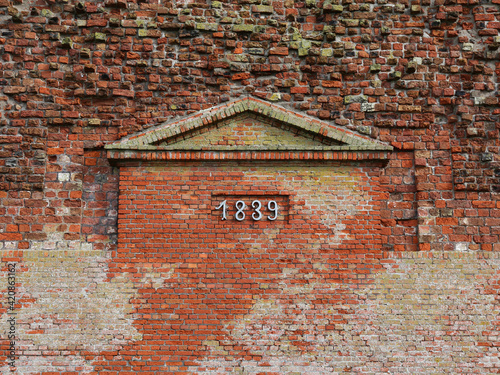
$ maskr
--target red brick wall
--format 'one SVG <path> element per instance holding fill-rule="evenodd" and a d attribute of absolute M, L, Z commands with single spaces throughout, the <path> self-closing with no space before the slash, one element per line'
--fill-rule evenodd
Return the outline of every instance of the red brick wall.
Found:
<path fill-rule="evenodd" d="M 145 300 L 153 284 L 178 301 L 175 291 L 166 291 L 169 279 L 184 292 L 199 268 L 174 268 L 164 258 L 152 257 L 157 266 L 118 252 L 118 168 L 110 163 L 102 146 L 127 136 L 222 103 L 251 95 L 387 143 L 395 148 L 388 165 L 380 169 L 343 164 L 342 169 L 358 175 L 359 187 L 377 194 L 376 185 L 387 195 L 364 198 L 370 211 L 360 207 L 354 220 L 341 212 L 337 228 L 334 246 L 323 219 L 301 225 L 307 234 L 269 232 L 273 246 L 258 238 L 253 260 L 263 256 L 257 245 L 275 249 L 285 238 L 308 241 L 314 245 L 303 259 L 325 256 L 332 268 L 295 261 L 286 267 L 279 262 L 266 279 L 286 274 L 278 283 L 284 292 L 273 302 L 266 302 L 277 290 L 275 282 L 257 290 L 263 298 L 248 306 L 233 323 L 216 322 L 212 328 L 225 338 L 207 336 L 185 353 L 197 352 L 200 366 L 213 367 L 220 373 L 261 372 L 263 363 L 270 373 L 410 373 L 485 374 L 498 373 L 498 253 L 500 249 L 499 88 L 499 0 L 343 1 L 240 0 L 236 1 L 162 1 L 108 0 L 101 2 L 0 0 L 0 243 L 2 280 L 7 280 L 8 263 L 18 263 L 16 310 L 19 314 L 17 373 L 102 373 L 99 361 L 114 373 L 124 373 L 144 358 L 151 359 L 145 368 L 159 367 L 167 361 L 149 353 L 158 350 L 153 332 L 172 316 L 155 316 L 155 307 L 164 308 L 166 299 Z M 379 211 L 381 226 L 377 229 L 380 243 L 372 243 L 362 221 L 373 222 L 372 211 Z M 341 281 L 296 289 L 307 281 L 310 268 L 313 281 L 343 271 Z M 334 315 L 335 331 L 314 337 L 314 332 L 323 332 L 325 315 Z M 9 344 L 1 334 L 0 373 L 9 371 L 4 362 Z M 195 329 L 181 325 L 169 328 L 184 340 Z M 231 351 L 248 352 L 247 361 L 228 359 L 225 344 Z M 2 322 L 6 320 L 6 282 L 0 286 Z M 192 303 L 202 307 L 204 285 L 196 286 Z M 203 371 L 179 361 L 178 367 L 197 373 Z M 384 251 L 379 259 L 356 258 Z M 142 352 L 127 349 L 149 342 Z M 370 243 L 373 248 L 362 247 L 356 236 Z M 147 327 L 146 314 L 159 321 Z M 321 246 L 332 247 L 332 253 L 320 253 Z M 238 262 L 242 273 L 250 265 Z M 265 350 L 276 355 L 261 359 Z M 324 312 L 311 307 L 329 305 Z M 348 288 L 359 285 L 355 296 Z"/>

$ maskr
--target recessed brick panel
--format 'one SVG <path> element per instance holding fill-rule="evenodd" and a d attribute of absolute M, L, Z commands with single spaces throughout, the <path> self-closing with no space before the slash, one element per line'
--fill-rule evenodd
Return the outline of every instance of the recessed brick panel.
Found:
<path fill-rule="evenodd" d="M 303 287 L 317 283 L 342 283 L 348 288 L 358 288 L 371 282 L 372 273 L 383 267 L 378 260 L 382 253 L 380 209 L 385 194 L 379 186 L 378 169 L 372 166 L 342 165 L 338 163 L 268 162 L 250 164 L 197 162 L 165 165 L 121 167 L 118 229 L 119 237 L 117 253 L 110 266 L 110 273 L 137 272 L 136 282 L 140 282 L 143 269 L 173 269 L 172 276 L 156 289 L 140 288 L 136 302 L 137 314 L 136 326 L 146 339 L 133 346 L 134 351 L 152 345 L 160 345 L 152 354 L 164 357 L 162 362 L 171 367 L 177 360 L 194 361 L 203 357 L 210 348 L 206 341 L 211 337 L 221 337 L 224 326 L 239 316 L 249 314 L 257 299 L 275 298 L 293 287 Z M 338 298 L 348 304 L 348 296 L 329 296 L 312 290 L 310 298 L 319 298 L 311 313 Z M 267 208 L 262 210 L 263 220 L 257 221 L 251 217 L 256 211 L 250 207 L 253 201 L 259 201 Z M 235 205 L 237 201 L 246 202 L 245 217 L 242 221 L 235 220 Z M 272 200 L 279 206 L 277 221 L 267 220 L 273 214 L 266 205 Z M 246 355 L 237 344 L 224 349 L 236 357 Z M 227 220 L 221 220 L 221 209 L 215 209 L 225 200 L 228 207 Z M 288 287 L 282 283 L 283 277 L 288 278 Z M 326 329 L 335 330 L 333 321 Z"/>

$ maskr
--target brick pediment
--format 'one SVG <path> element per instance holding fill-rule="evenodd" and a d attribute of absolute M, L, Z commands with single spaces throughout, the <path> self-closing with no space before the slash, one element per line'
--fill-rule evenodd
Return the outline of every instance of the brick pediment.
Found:
<path fill-rule="evenodd" d="M 106 146 L 109 158 L 116 159 L 269 159 L 386 159 L 392 147 L 370 138 L 313 118 L 258 99 L 248 97 L 215 107 L 175 121 L 166 122 L 155 128 L 135 135 L 129 136 Z"/>

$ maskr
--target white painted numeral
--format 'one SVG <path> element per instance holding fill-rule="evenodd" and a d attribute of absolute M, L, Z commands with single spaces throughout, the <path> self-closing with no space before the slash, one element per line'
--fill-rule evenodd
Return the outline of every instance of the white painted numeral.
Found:
<path fill-rule="evenodd" d="M 242 201 L 240 200 L 236 202 L 235 206 L 237 210 L 236 214 L 235 215 L 235 219 L 238 221 L 242 221 L 244 220 L 246 215 L 245 214 L 244 209 L 246 208 L 246 204 Z"/>
<path fill-rule="evenodd" d="M 268 220 L 273 221 L 277 219 L 278 215 L 278 205 L 276 201 L 270 201 L 267 206 L 269 210 L 270 211 L 274 212 L 274 216 L 268 216 Z"/>
<path fill-rule="evenodd" d="M 222 219 L 220 220 L 227 220 L 227 201 L 225 200 L 217 207 L 216 208 L 217 210 L 222 208 Z"/>
<path fill-rule="evenodd" d="M 252 218 L 256 221 L 262 220 L 261 219 L 263 215 L 260 211 L 260 210 L 262 206 L 261 202 L 257 200 L 256 200 L 252 202 L 252 207 L 253 207 L 255 212 L 253 213 L 252 214 Z"/>

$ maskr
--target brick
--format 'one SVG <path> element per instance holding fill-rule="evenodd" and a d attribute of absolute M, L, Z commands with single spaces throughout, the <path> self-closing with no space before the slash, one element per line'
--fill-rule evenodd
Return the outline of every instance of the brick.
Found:
<path fill-rule="evenodd" d="M 287 47 L 275 47 L 270 49 L 269 54 L 274 55 L 288 55 L 289 52 Z"/>
<path fill-rule="evenodd" d="M 232 28 L 233 31 L 236 32 L 252 32 L 254 29 L 254 25 L 250 25 L 242 24 L 240 25 L 234 25 Z"/>
<path fill-rule="evenodd" d="M 307 87 L 292 87 L 290 90 L 291 93 L 307 93 L 309 92 L 309 88 Z"/>
<path fill-rule="evenodd" d="M 113 91 L 113 95 L 118 96 L 134 97 L 134 93 L 132 90 L 114 89 Z"/>
<path fill-rule="evenodd" d="M 21 93 L 26 92 L 26 87 L 18 86 L 8 86 L 3 89 L 4 94 L 17 94 Z"/>

